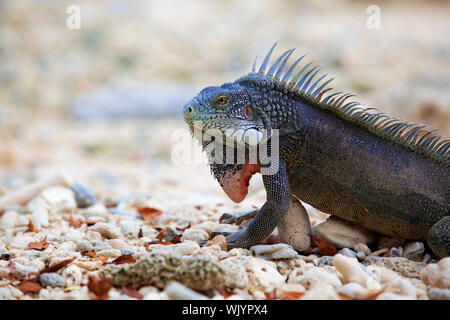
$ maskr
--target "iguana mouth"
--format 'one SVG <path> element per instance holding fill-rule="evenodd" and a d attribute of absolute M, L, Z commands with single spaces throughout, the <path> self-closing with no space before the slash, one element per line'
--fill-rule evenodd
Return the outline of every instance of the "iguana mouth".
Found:
<path fill-rule="evenodd" d="M 222 119 L 231 119 L 242 120 L 246 120 L 246 118 L 245 117 L 235 116 L 216 114 L 203 114 L 201 115 L 186 115 L 185 117 L 185 121 L 190 124 L 197 121 L 199 122 L 208 121 L 212 121 Z"/>

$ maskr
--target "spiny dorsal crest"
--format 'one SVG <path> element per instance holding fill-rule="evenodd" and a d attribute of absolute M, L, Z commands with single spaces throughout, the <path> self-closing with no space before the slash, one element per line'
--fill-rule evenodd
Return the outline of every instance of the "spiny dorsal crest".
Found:
<path fill-rule="evenodd" d="M 438 160 L 446 166 L 450 166 L 450 139 L 443 138 L 439 135 L 432 135 L 437 130 L 429 130 L 425 126 L 391 117 L 381 112 L 372 112 L 377 108 L 368 108 L 364 107 L 359 103 L 354 101 L 345 103 L 348 98 L 355 96 L 347 93 L 336 92 L 326 95 L 324 94 L 333 89 L 325 87 L 335 78 L 329 79 L 321 83 L 328 74 L 325 74 L 317 78 L 317 75 L 321 69 L 319 65 L 314 65 L 312 61 L 306 64 L 297 72 L 292 76 L 294 70 L 299 63 L 305 56 L 304 55 L 296 60 L 283 75 L 288 60 L 295 49 L 290 49 L 279 56 L 266 72 L 267 67 L 271 56 L 277 44 L 276 42 L 271 48 L 265 57 L 258 71 L 256 71 L 256 64 L 258 56 L 254 60 L 252 72 L 262 74 L 278 82 L 286 88 L 294 92 L 298 95 L 315 100 L 320 107 L 333 110 L 342 117 L 353 122 L 361 125 L 377 135 L 406 146 L 413 150 L 422 152 Z"/>

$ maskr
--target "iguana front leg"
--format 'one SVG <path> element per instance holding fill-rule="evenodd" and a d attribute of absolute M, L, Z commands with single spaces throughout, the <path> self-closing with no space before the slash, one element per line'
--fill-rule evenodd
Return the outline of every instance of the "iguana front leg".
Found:
<path fill-rule="evenodd" d="M 259 211 L 246 228 L 235 233 L 227 237 L 227 249 L 238 247 L 248 248 L 261 242 L 268 237 L 279 223 L 283 216 L 287 213 L 289 206 L 290 191 L 287 173 L 284 165 L 280 159 L 278 166 L 278 171 L 272 175 L 263 175 L 263 181 L 267 196 L 266 201 Z"/>
<path fill-rule="evenodd" d="M 442 258 L 450 255 L 450 216 L 446 216 L 434 224 L 430 230 L 427 237 L 427 242 L 435 254 Z"/>

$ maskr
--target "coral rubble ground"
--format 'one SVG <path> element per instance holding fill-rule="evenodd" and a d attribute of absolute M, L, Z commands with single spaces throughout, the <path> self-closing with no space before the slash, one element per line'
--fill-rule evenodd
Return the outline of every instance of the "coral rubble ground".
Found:
<path fill-rule="evenodd" d="M 241 1 L 180 1 L 176 7 L 170 2 L 129 2 L 120 6 L 115 1 L 80 1 L 83 22 L 81 31 L 69 30 L 64 25 L 68 1 L 29 2 L 0 0 L 0 299 L 418 299 L 450 299 L 450 258 L 437 259 L 424 243 L 384 237 L 346 225 L 305 204 L 306 212 L 299 206 L 296 215 L 262 244 L 251 248 L 226 250 L 222 236 L 210 237 L 214 231 L 236 231 L 240 226 L 218 222 L 224 212 L 235 214 L 247 212 L 264 204 L 265 196 L 260 175 L 251 179 L 248 197 L 239 205 L 230 201 L 213 179 L 206 164 L 177 163 L 175 145 L 180 141 L 192 141 L 180 117 L 184 97 L 205 86 L 230 81 L 248 72 L 255 54 L 265 52 L 276 39 L 282 49 L 297 47 L 297 53 L 320 59 L 325 72 L 336 77 L 333 88 L 358 93 L 358 101 L 376 106 L 390 115 L 440 128 L 445 136 L 450 131 L 450 44 L 448 40 L 448 2 L 381 2 L 382 23 L 380 31 L 366 28 L 366 7 L 372 3 L 339 1 Z M 291 225 L 304 225 L 307 220 L 311 222 L 312 240 L 302 232 L 292 246 L 278 241 L 285 239 Z M 213 23 L 219 17 L 229 25 Z M 208 239 L 207 245 L 201 247 L 196 243 Z"/>

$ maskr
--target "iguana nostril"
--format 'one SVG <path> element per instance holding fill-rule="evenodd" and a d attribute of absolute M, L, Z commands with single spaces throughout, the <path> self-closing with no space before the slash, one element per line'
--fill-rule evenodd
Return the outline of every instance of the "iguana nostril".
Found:
<path fill-rule="evenodd" d="M 193 110 L 192 106 L 189 106 L 188 109 L 188 113 L 194 112 L 193 111 Z"/>

